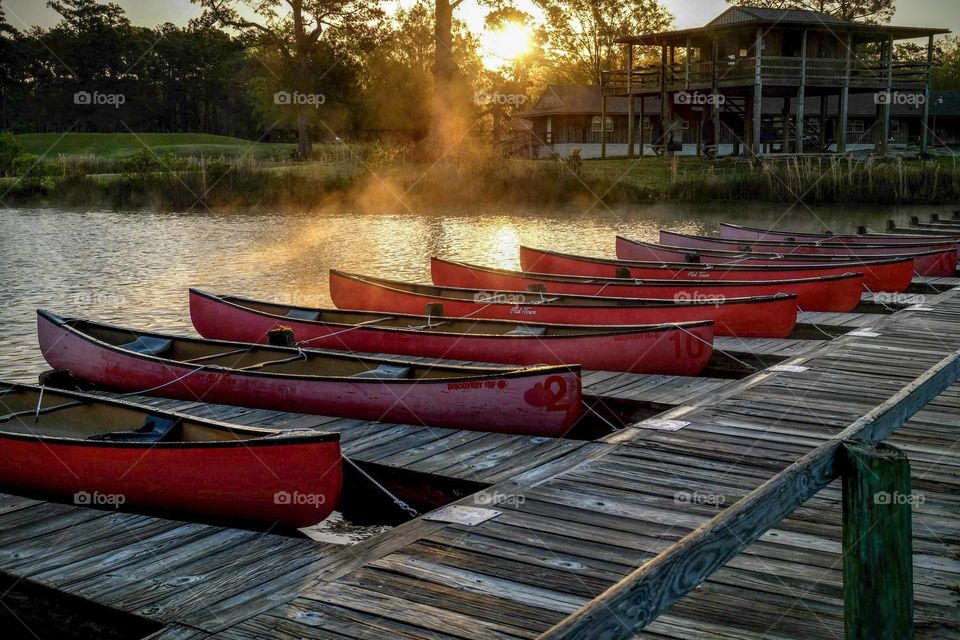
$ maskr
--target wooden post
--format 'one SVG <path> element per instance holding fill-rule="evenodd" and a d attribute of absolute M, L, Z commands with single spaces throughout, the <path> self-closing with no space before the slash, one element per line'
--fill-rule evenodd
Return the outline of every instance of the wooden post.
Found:
<path fill-rule="evenodd" d="M 627 44 L 627 83 L 626 81 L 628 100 L 628 158 L 635 158 L 634 148 L 635 136 L 635 100 L 632 89 L 632 82 L 634 62 L 634 48 L 633 44 Z"/>
<path fill-rule="evenodd" d="M 606 152 L 606 128 L 607 106 L 607 96 L 602 86 L 601 89 L 601 115 L 600 130 L 601 159 L 605 159 L 607 155 Z"/>
<path fill-rule="evenodd" d="M 845 640 L 875 639 L 908 640 L 913 637 L 913 564 L 912 551 L 910 465 L 905 453 L 889 445 L 846 442 L 844 446 L 842 514 L 844 612 Z"/>
<path fill-rule="evenodd" d="M 802 33 L 801 58 L 801 67 L 800 84 L 798 89 L 798 93 L 796 113 L 796 150 L 797 154 L 804 154 L 805 118 L 806 84 L 807 68 L 807 56 L 808 32 L 805 28 Z"/>
<path fill-rule="evenodd" d="M 756 34 L 755 54 L 756 58 L 753 116 L 753 124 L 751 144 L 751 151 L 754 156 L 758 156 L 761 150 L 761 141 L 763 106 L 762 102 L 763 96 L 762 62 L 763 36 L 763 28 L 758 28 Z"/>
<path fill-rule="evenodd" d="M 714 157 L 719 158 L 719 151 L 721 136 L 721 122 L 720 111 L 721 107 L 718 92 L 718 80 L 719 76 L 718 72 L 719 62 L 719 42 L 718 38 L 714 37 L 712 45 L 712 87 L 713 101 L 712 108 L 713 124 L 714 134 L 713 132 Z"/>
<path fill-rule="evenodd" d="M 891 120 L 893 93 L 893 76 L 892 72 L 894 39 L 890 36 L 885 44 L 885 56 L 886 78 L 885 87 L 886 95 L 886 99 L 883 104 L 882 109 L 883 124 L 882 129 L 882 141 L 881 152 L 885 155 L 888 151 L 891 124 Z"/>
<path fill-rule="evenodd" d="M 930 109 L 933 61 L 934 36 L 931 35 L 928 40 L 928 48 L 925 90 L 924 94 L 925 98 L 923 106 L 923 119 L 921 129 L 921 154 L 925 154 L 928 152 L 929 140 L 929 129 Z"/>
<path fill-rule="evenodd" d="M 852 49 L 853 45 L 852 34 L 848 32 L 846 46 L 846 58 L 844 79 L 844 83 L 841 94 L 837 146 L 837 152 L 842 154 L 846 152 L 846 148 L 848 132 L 849 108 L 849 93 L 852 69 Z M 821 127 L 821 137 L 825 140 L 825 133 Z"/>
<path fill-rule="evenodd" d="M 667 87 L 668 85 L 668 50 L 667 45 L 663 45 L 661 59 L 661 108 L 660 121 L 661 139 L 652 141 L 656 144 L 661 145 L 664 150 L 664 155 L 669 157 L 670 153 L 667 143 L 668 135 L 667 136 L 668 117 L 670 105 L 668 104 L 669 94 Z"/>
<path fill-rule="evenodd" d="M 639 156 L 644 158 L 645 152 L 644 148 L 645 142 L 644 124 L 645 120 L 645 96 L 641 96 L 640 101 L 639 135 Z"/>
<path fill-rule="evenodd" d="M 781 116 L 782 118 L 782 153 L 789 153 L 789 145 L 790 133 L 789 129 L 790 113 L 790 99 L 789 90 L 784 89 L 784 99 Z"/>
<path fill-rule="evenodd" d="M 688 36 L 686 40 L 685 57 L 685 89 L 690 90 L 690 85 L 691 63 L 690 61 L 691 55 L 690 37 Z"/>

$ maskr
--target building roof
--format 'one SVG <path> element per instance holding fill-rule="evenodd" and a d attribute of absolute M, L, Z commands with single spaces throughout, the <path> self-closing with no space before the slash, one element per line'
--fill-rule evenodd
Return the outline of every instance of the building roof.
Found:
<path fill-rule="evenodd" d="M 807 10 L 779 9 L 748 7 L 731 7 L 708 23 L 707 27 L 734 24 L 764 22 L 795 24 L 818 24 L 822 25 L 839 24 L 849 24 L 834 16 L 822 12 Z"/>
<path fill-rule="evenodd" d="M 747 26 L 766 27 L 822 28 L 834 32 L 849 33 L 859 40 L 864 40 L 892 38 L 896 40 L 910 39 L 950 33 L 950 29 L 940 28 L 908 27 L 848 22 L 825 13 L 806 10 L 774 9 L 751 7 L 731 7 L 702 27 L 625 37 L 616 41 L 622 43 L 650 46 L 673 45 L 683 45 L 689 37 L 709 37 L 718 32 L 730 30 L 742 29 Z"/>
<path fill-rule="evenodd" d="M 515 115 L 522 118 L 550 115 L 586 115 L 600 113 L 601 89 L 598 85 L 549 85 L 530 109 Z M 607 107 L 609 114 L 627 114 L 629 104 L 626 97 L 609 97 Z"/>

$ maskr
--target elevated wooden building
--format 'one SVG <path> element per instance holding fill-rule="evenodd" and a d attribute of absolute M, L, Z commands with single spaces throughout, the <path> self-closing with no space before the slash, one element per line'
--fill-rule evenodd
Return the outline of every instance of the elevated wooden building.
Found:
<path fill-rule="evenodd" d="M 627 69 L 606 71 L 602 88 L 601 121 L 605 121 L 609 100 L 628 98 L 627 156 L 634 156 L 638 136 L 637 99 L 641 115 L 646 109 L 645 100 L 656 98 L 661 111 L 653 130 L 654 142 L 669 154 L 675 122 L 700 121 L 698 129 L 704 148 L 719 149 L 723 129 L 731 129 L 747 152 L 758 155 L 776 145 L 779 150 L 797 153 L 827 150 L 845 152 L 848 138 L 851 95 L 864 94 L 872 95 L 883 130 L 878 136 L 880 152 L 886 152 L 891 135 L 891 111 L 901 100 L 913 100 L 921 111 L 924 124 L 929 122 L 934 35 L 949 33 L 947 29 L 873 25 L 847 22 L 821 12 L 733 7 L 703 27 L 620 39 L 626 48 Z M 828 99 L 839 100 L 839 109 L 832 137 L 823 126 L 813 126 L 805 112 L 809 99 L 818 97 L 824 102 L 818 113 L 826 115 Z M 893 57 L 896 41 L 927 39 L 926 61 L 900 62 Z M 764 99 L 778 98 L 782 106 L 781 127 L 763 127 Z M 640 47 L 659 50 L 660 65 L 651 66 L 634 65 Z M 926 152 L 930 141 L 929 126 L 923 125 L 920 134 L 921 151 Z M 602 155 L 606 155 L 606 136 L 601 132 Z"/>

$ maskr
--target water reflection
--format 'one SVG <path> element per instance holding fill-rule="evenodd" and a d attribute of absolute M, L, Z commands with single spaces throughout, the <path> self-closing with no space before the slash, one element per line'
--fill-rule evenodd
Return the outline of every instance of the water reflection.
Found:
<path fill-rule="evenodd" d="M 714 232 L 719 221 L 807 230 L 851 231 L 861 222 L 881 230 L 889 217 L 904 223 L 912 215 L 927 215 L 929 209 L 819 209 L 814 213 L 802 207 L 739 203 L 695 205 L 660 204 L 609 209 L 599 204 L 586 215 L 576 211 L 468 210 L 421 214 L 391 213 L 381 215 L 280 213 L 236 214 L 34 210 L 1 210 L 0 222 L 0 378 L 31 380 L 45 367 L 35 344 L 35 307 L 164 331 L 191 332 L 185 289 L 190 286 L 317 306 L 328 305 L 327 271 L 330 267 L 390 277 L 429 281 L 429 256 L 435 255 L 506 268 L 517 268 L 520 244 L 595 255 L 612 255 L 614 233 L 654 241 L 661 226 L 693 233 Z"/>

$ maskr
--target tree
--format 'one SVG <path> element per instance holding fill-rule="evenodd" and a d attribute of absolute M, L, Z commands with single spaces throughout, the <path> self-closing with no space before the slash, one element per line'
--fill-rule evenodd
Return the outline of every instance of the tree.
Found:
<path fill-rule="evenodd" d="M 478 105 L 480 114 L 488 125 L 494 144 L 499 144 L 508 129 L 513 115 L 527 108 L 531 99 L 546 86 L 544 47 L 545 36 L 542 29 L 535 30 L 527 51 L 492 70 L 485 70 L 482 76 L 483 92 L 488 99 Z M 495 30 L 517 25 L 533 30 L 535 23 L 534 16 L 511 7 L 506 7 L 489 14 L 486 18 L 486 27 Z"/>
<path fill-rule="evenodd" d="M 411 139 L 421 140 L 429 134 L 431 126 L 435 54 L 435 20 L 433 3 L 428 0 L 421 0 L 407 8 L 398 8 L 374 51 L 367 57 L 363 77 L 364 81 L 365 127 L 376 130 L 394 132 Z M 480 66 L 475 40 L 463 24 L 454 20 L 452 26 L 452 54 L 457 63 L 455 76 L 467 83 L 467 76 L 475 76 Z"/>
<path fill-rule="evenodd" d="M 936 55 L 937 64 L 933 72 L 933 87 L 938 90 L 960 90 L 960 36 L 948 36 L 938 43 L 938 51 Z"/>
<path fill-rule="evenodd" d="M 323 76 L 337 66 L 339 60 L 332 60 L 329 67 L 314 67 L 312 62 L 330 59 L 331 41 L 336 32 L 349 32 L 357 37 L 365 37 L 383 15 L 377 0 L 192 0 L 202 6 L 211 19 L 222 26 L 237 30 L 250 45 L 275 54 L 285 67 L 284 77 L 294 90 L 290 95 L 312 96 L 317 90 L 316 83 L 322 81 Z M 313 152 L 310 134 L 310 113 L 312 104 L 294 104 L 297 110 L 298 156 L 302 159 L 309 158 Z M 238 11 L 238 6 L 244 6 L 245 12 Z M 258 19 L 246 18 L 251 13 Z"/>
<path fill-rule="evenodd" d="M 7 22 L 2 5 L 0 5 L 0 130 L 9 126 L 8 99 L 8 89 L 13 83 L 17 68 L 16 53 L 17 49 L 15 41 L 18 35 L 17 31 Z"/>
<path fill-rule="evenodd" d="M 667 30 L 673 23 L 673 15 L 656 0 L 533 0 L 546 14 L 544 30 L 548 55 L 551 61 L 551 77 L 553 81 L 574 84 L 602 84 L 602 71 L 623 65 L 623 46 L 615 42 L 617 38 Z"/>
<path fill-rule="evenodd" d="M 828 14 L 849 22 L 861 22 L 878 24 L 890 22 L 895 12 L 895 6 L 896 0 L 727 0 L 732 4 L 742 6 L 765 8 L 810 10 Z"/>

